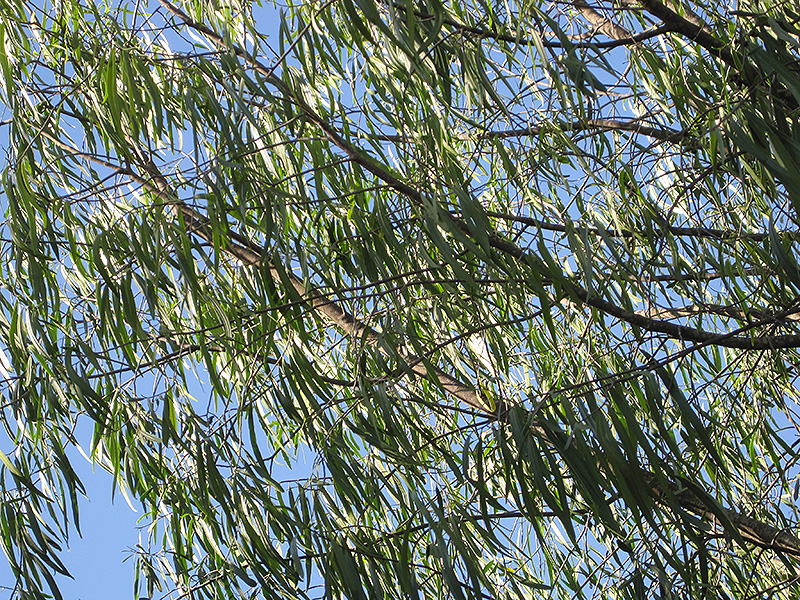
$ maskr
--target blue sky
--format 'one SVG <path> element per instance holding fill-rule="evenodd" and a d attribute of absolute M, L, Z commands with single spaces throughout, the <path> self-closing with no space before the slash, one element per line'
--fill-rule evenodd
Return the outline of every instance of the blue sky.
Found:
<path fill-rule="evenodd" d="M 61 590 L 65 599 L 86 600 L 99 600 L 115 598 L 131 598 L 133 593 L 133 560 L 123 561 L 129 555 L 127 551 L 138 543 L 137 521 L 142 512 L 134 513 L 119 493 L 112 502 L 112 476 L 101 468 L 94 469 L 82 456 L 77 455 L 73 463 L 86 488 L 88 498 L 81 505 L 82 537 L 75 536 L 71 537 L 69 550 L 63 554 L 63 560 L 73 575 L 73 581 L 62 577 Z"/>
<path fill-rule="evenodd" d="M 69 548 L 61 555 L 63 561 L 73 575 L 73 580 L 63 577 L 58 578 L 64 600 L 107 600 L 119 598 L 131 598 L 133 593 L 133 565 L 131 561 L 123 563 L 127 550 L 138 543 L 137 521 L 142 512 L 134 513 L 119 493 L 112 503 L 112 476 L 101 468 L 95 468 L 75 449 L 68 452 L 74 468 L 85 486 L 87 497 L 82 499 L 80 506 L 81 513 L 82 537 L 74 535 L 70 538 Z M 0 562 L 0 599 L 4 600 L 13 598 L 14 578 L 7 562 L 3 558 Z"/>

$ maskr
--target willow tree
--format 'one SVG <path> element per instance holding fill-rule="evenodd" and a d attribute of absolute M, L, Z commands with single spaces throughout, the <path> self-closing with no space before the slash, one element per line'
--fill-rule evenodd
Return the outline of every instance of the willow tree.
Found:
<path fill-rule="evenodd" d="M 148 539 L 136 550 L 136 594 L 164 598 L 765 598 L 798 596 L 798 396 L 794 378 L 800 359 L 800 221 L 800 17 L 791 2 L 658 0 L 494 2 L 490 0 L 331 0 L 263 7 L 223 0 L 97 3 L 92 0 L 2 0 L 0 38 L 6 153 L 4 166 L 0 322 L 3 422 L 0 532 L 19 598 L 59 597 L 60 551 L 77 526 L 82 485 L 70 463 L 74 446 L 113 475 L 116 488 L 142 507 Z"/>

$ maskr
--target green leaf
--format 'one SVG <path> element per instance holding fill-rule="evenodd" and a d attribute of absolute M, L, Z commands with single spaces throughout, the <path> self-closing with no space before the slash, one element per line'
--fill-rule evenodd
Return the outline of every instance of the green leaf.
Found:
<path fill-rule="evenodd" d="M 0 451 L 0 460 L 7 469 L 16 477 L 22 479 L 24 476 L 19 470 L 11 461 L 6 454 Z"/>

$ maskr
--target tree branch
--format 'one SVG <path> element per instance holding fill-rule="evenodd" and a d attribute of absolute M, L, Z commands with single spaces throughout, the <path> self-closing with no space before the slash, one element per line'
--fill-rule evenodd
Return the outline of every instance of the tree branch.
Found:
<path fill-rule="evenodd" d="M 775 313 L 753 309 L 747 311 L 741 307 L 733 306 L 707 305 L 694 305 L 677 308 L 668 308 L 662 309 L 654 308 L 636 311 L 636 313 L 654 319 L 682 318 L 704 314 L 713 314 L 743 320 L 758 319 L 764 321 L 772 320 L 775 324 L 787 321 L 800 321 L 800 311 L 785 315 L 781 318 Z"/>
<path fill-rule="evenodd" d="M 492 211 L 487 211 L 488 216 L 532 226 L 542 230 L 565 233 L 571 229 L 585 231 L 590 234 L 611 237 L 634 237 L 638 234 L 632 230 L 620 229 L 602 229 L 594 227 L 586 227 L 574 222 L 569 229 L 566 225 L 552 223 L 537 218 L 514 215 Z M 708 238 L 722 240 L 730 240 L 745 239 L 755 241 L 764 241 L 769 239 L 770 233 L 750 233 L 703 227 L 679 227 L 666 225 L 665 229 L 669 234 L 679 237 Z M 782 231 L 777 234 L 795 241 L 800 241 L 800 231 Z M 662 233 L 657 230 L 653 232 L 655 236 L 663 237 Z"/>
<path fill-rule="evenodd" d="M 466 34 L 485 39 L 492 39 L 525 46 L 538 44 L 536 40 L 516 36 L 467 25 L 445 17 L 441 23 Z M 670 31 L 670 27 L 663 25 L 635 34 L 604 42 L 596 42 L 576 41 L 571 44 L 571 48 L 585 48 L 610 49 L 625 45 L 632 45 Z M 546 48 L 564 48 L 565 44 L 548 40 L 542 40 L 541 45 Z M 436 20 L 437 16 L 415 10 L 414 14 L 418 19 Z M 402 11 L 406 10 L 405 6 L 395 3 L 395 7 Z M 604 17 L 600 16 L 597 22 Z M 594 17 L 597 13 L 592 11 Z"/>
<path fill-rule="evenodd" d="M 379 333 L 342 309 L 332 300 L 310 294 L 306 291 L 303 281 L 287 270 L 286 274 L 295 292 L 318 312 L 351 338 L 364 340 L 368 345 L 381 348 L 382 344 Z M 213 243 L 213 234 L 207 219 L 178 199 L 172 191 L 154 163 L 151 161 L 142 167 L 149 177 L 143 178 L 131 172 L 127 172 L 130 177 L 144 186 L 173 208 L 174 212 L 184 221 L 188 230 L 209 243 Z M 266 266 L 278 286 L 282 280 L 282 274 L 277 268 L 265 261 L 263 249 L 239 235 L 229 232 L 230 240 L 226 251 L 244 263 L 254 267 Z M 436 379 L 431 381 L 440 385 L 444 391 L 472 407 L 482 411 L 490 410 L 491 401 L 471 387 L 463 384 L 443 371 L 436 369 Z M 423 361 L 416 357 L 408 355 L 402 357 L 415 374 L 423 378 L 431 380 Z"/>
<path fill-rule="evenodd" d="M 477 139 L 503 139 L 515 137 L 532 137 L 537 136 L 546 131 L 559 130 L 567 132 L 608 131 L 620 131 L 636 133 L 662 141 L 674 143 L 684 143 L 692 146 L 697 141 L 684 131 L 667 128 L 657 128 L 641 124 L 638 120 L 592 119 L 574 121 L 570 123 L 551 122 L 546 126 L 534 126 L 516 129 L 456 134 L 455 139 L 466 141 Z M 399 143 L 409 143 L 415 140 L 407 135 L 374 135 L 369 138 L 378 140 Z"/>
<path fill-rule="evenodd" d="M 657 0 L 635 0 L 650 13 L 661 20 L 675 32 L 680 34 L 698 44 L 711 54 L 721 59 L 727 64 L 737 69 L 741 66 L 737 63 L 727 44 L 714 37 L 709 29 L 697 15 L 691 12 L 681 14 Z"/>
<path fill-rule="evenodd" d="M 598 31 L 619 42 L 630 39 L 634 36 L 626 29 L 620 26 L 601 14 L 593 8 L 584 0 L 573 0 L 572 4 L 589 23 Z"/>

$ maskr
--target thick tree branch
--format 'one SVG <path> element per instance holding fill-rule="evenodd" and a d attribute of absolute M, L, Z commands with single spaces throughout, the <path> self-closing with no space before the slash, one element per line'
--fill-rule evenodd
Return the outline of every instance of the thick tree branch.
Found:
<path fill-rule="evenodd" d="M 623 4 L 629 5 L 633 8 L 640 6 L 662 21 L 667 31 L 678 33 L 697 43 L 713 55 L 723 59 L 727 63 L 732 66 L 736 66 L 732 55 L 724 43 L 714 37 L 706 25 L 695 13 L 685 10 L 683 16 L 658 0 L 623 0 Z M 584 0 L 573 0 L 572 4 L 576 7 L 583 17 L 600 32 L 615 40 L 624 40 L 632 37 L 631 33 L 601 14 L 593 8 Z"/>
<path fill-rule="evenodd" d="M 622 0 L 622 3 L 633 8 L 642 7 L 652 15 L 662 21 L 666 30 L 680 35 L 699 45 L 711 55 L 718 58 L 734 70 L 731 80 L 745 86 L 759 85 L 764 75 L 745 55 L 737 56 L 733 51 L 729 42 L 723 41 L 714 36 L 707 24 L 695 13 L 685 5 L 680 5 L 680 12 L 673 7 L 677 5 L 673 0 L 668 0 L 669 6 L 659 0 Z M 573 0 L 573 4 L 587 21 L 599 31 L 618 41 L 633 37 L 627 30 L 615 24 L 592 8 L 583 0 Z M 798 105 L 796 98 L 784 87 L 779 85 L 770 88 L 769 94 L 780 97 L 790 108 L 795 109 Z"/>
<path fill-rule="evenodd" d="M 283 274 L 287 276 L 295 292 L 306 302 L 349 337 L 366 341 L 368 345 L 381 348 L 382 342 L 379 333 L 342 309 L 332 300 L 309 293 L 305 288 L 303 281 L 291 273 L 288 269 L 283 273 L 274 266 L 265 261 L 263 249 L 241 236 L 229 232 L 230 240 L 226 248 L 227 252 L 245 264 L 268 269 L 276 284 L 280 285 Z M 130 171 L 127 174 L 173 208 L 174 212 L 184 221 L 188 231 L 213 244 L 213 233 L 207 219 L 178 199 L 154 163 L 150 161 L 142 166 L 148 177 L 144 178 Z M 431 378 L 423 361 L 417 357 L 407 355 L 402 357 L 415 374 L 441 386 L 444 391 L 477 410 L 484 411 L 491 410 L 491 401 L 468 385 L 463 384 L 443 371 L 436 369 L 434 378 Z"/>
<path fill-rule="evenodd" d="M 668 128 L 657 128 L 641 124 L 639 120 L 595 119 L 575 120 L 571 123 L 552 122 L 545 126 L 534 126 L 515 129 L 456 134 L 455 139 L 467 141 L 477 139 L 503 139 L 515 137 L 535 137 L 546 131 L 559 130 L 572 133 L 613 131 L 629 132 L 643 135 L 658 140 L 673 143 L 684 143 L 688 145 L 693 145 L 697 142 L 686 132 Z M 373 135 L 368 138 L 396 143 L 410 143 L 414 141 L 413 137 L 402 135 Z"/>
<path fill-rule="evenodd" d="M 662 25 L 636 34 L 604 42 L 588 42 L 583 39 L 577 40 L 570 44 L 570 48 L 584 48 L 609 49 L 638 43 L 658 36 L 670 31 L 669 26 Z M 539 42 L 524 37 L 506 34 L 464 24 L 449 18 L 443 18 L 442 23 L 464 34 L 483 39 L 491 39 L 526 46 L 535 45 Z M 566 44 L 549 40 L 541 40 L 542 46 L 546 48 L 563 48 Z M 414 14 L 419 19 L 436 21 L 437 16 L 415 10 Z M 604 18 L 594 11 L 589 9 L 592 19 L 602 24 Z M 405 6 L 395 3 L 395 7 L 401 11 L 406 10 Z"/>
<path fill-rule="evenodd" d="M 761 84 L 766 74 L 753 64 L 746 54 L 738 55 L 734 54 L 731 43 L 716 38 L 703 20 L 696 14 L 682 5 L 680 7 L 681 13 L 658 0 L 625 0 L 629 2 L 636 2 L 642 6 L 651 14 L 664 22 L 671 30 L 685 37 L 703 48 L 712 55 L 720 59 L 733 70 L 732 80 L 743 86 L 757 86 Z M 794 109 L 798 108 L 798 102 L 793 93 L 781 84 L 773 84 L 766 93 L 770 95 L 779 97 L 789 108 Z M 668 0 L 670 4 L 677 5 L 673 0 Z"/>
<path fill-rule="evenodd" d="M 657 0 L 637 0 L 649 13 L 661 20 L 675 32 L 680 34 L 696 43 L 705 49 L 711 54 L 721 59 L 727 64 L 738 69 L 739 65 L 727 45 L 713 36 L 711 32 L 702 20 L 695 13 L 685 11 L 683 15 Z"/>
<path fill-rule="evenodd" d="M 634 237 L 638 234 L 632 230 L 620 229 L 602 229 L 594 227 L 585 227 L 577 223 L 572 223 L 569 228 L 564 224 L 553 223 L 537 218 L 514 215 L 492 211 L 487 211 L 487 215 L 505 220 L 535 227 L 543 230 L 564 233 L 571 230 L 581 230 L 593 235 L 600 235 L 608 237 Z M 758 233 L 739 232 L 735 231 L 703 227 L 680 227 L 665 225 L 665 231 L 675 237 L 707 238 L 722 240 L 729 240 L 744 239 L 756 241 L 764 241 L 769 239 L 770 234 L 762 232 Z M 793 240 L 800 241 L 800 231 L 780 231 L 777 235 Z M 653 234 L 660 237 L 664 235 L 656 229 Z"/>
<path fill-rule="evenodd" d="M 593 8 L 584 0 L 573 0 L 573 5 L 588 22 L 598 31 L 619 42 L 630 39 L 634 37 L 628 30 L 620 26 L 601 14 Z"/>
<path fill-rule="evenodd" d="M 734 306 L 704 305 L 696 305 L 677 308 L 652 308 L 635 312 L 652 319 L 667 319 L 682 318 L 704 314 L 713 314 L 743 320 L 757 319 L 763 321 L 772 320 L 775 324 L 787 321 L 800 321 L 800 310 L 795 313 L 787 314 L 780 318 L 774 313 L 752 309 L 747 311 L 740 307 Z"/>

